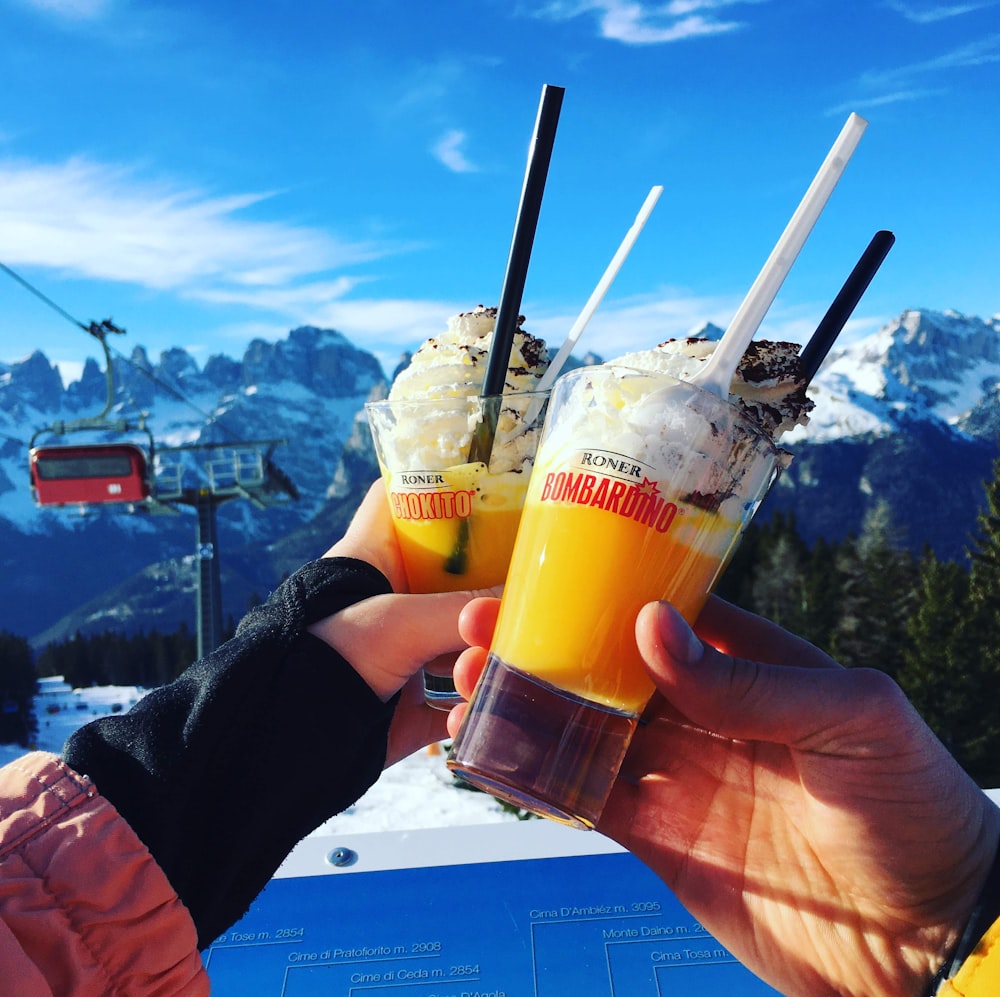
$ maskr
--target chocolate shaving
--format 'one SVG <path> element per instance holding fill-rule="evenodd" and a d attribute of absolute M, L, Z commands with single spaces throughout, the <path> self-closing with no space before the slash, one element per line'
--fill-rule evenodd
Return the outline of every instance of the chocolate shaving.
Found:
<path fill-rule="evenodd" d="M 698 491 L 694 491 L 682 497 L 682 501 L 688 504 L 702 509 L 706 511 L 712 512 L 716 510 L 725 496 L 720 493 L 710 493 L 706 494 Z"/>

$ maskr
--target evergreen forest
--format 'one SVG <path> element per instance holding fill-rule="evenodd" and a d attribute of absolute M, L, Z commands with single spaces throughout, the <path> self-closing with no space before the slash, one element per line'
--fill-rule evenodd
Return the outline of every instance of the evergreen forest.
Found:
<path fill-rule="evenodd" d="M 793 519 L 779 515 L 763 525 L 752 525 L 716 590 L 718 594 L 802 636 L 846 666 L 879 668 L 897 681 L 921 715 L 963 767 L 983 788 L 1000 788 L 1000 462 L 996 460 L 991 481 L 985 483 L 985 502 L 970 536 L 966 563 L 939 560 L 929 548 L 915 557 L 895 527 L 887 505 L 875 505 L 859 534 L 834 544 L 820 540 L 810 548 L 799 537 Z"/>
<path fill-rule="evenodd" d="M 1000 788 L 1000 462 L 994 462 L 992 480 L 985 483 L 985 502 L 970 535 L 966 562 L 939 560 L 929 548 L 915 556 L 895 527 L 887 505 L 875 505 L 859 534 L 831 544 L 821 539 L 810 547 L 801 539 L 793 518 L 781 515 L 751 526 L 717 590 L 718 594 L 801 635 L 848 667 L 877 667 L 895 679 L 936 734 L 966 770 L 983 788 Z M 169 682 L 196 657 L 196 638 L 185 626 L 173 634 L 150 633 L 126 636 L 109 631 L 52 645 L 34 657 L 26 639 L 0 632 L 0 743 L 32 744 L 37 729 L 32 706 L 36 675 L 62 675 L 74 687 L 117 684 L 150 687 Z"/>

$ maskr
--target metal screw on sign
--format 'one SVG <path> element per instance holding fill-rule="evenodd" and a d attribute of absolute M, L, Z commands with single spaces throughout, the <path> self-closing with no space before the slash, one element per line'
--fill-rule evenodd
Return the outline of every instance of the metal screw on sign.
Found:
<path fill-rule="evenodd" d="M 358 854 L 350 848 L 341 846 L 332 850 L 326 857 L 327 864 L 337 867 L 347 867 L 355 864 L 358 860 Z"/>

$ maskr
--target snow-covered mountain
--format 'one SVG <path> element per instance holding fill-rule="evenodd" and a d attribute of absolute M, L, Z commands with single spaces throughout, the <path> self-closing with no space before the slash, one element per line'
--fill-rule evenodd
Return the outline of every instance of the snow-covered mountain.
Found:
<path fill-rule="evenodd" d="M 809 543 L 820 537 L 833 541 L 860 531 L 866 513 L 878 502 L 888 502 L 903 538 L 916 554 L 928 545 L 941 557 L 962 561 L 977 530 L 976 518 L 985 506 L 985 483 L 992 478 L 1000 440 L 1000 316 L 984 320 L 951 312 L 908 310 L 871 336 L 832 351 L 809 391 L 816 403 L 809 425 L 790 434 L 786 441 L 796 458 L 767 500 L 767 510 L 794 513 L 801 533 Z"/>
<path fill-rule="evenodd" d="M 942 557 L 961 557 L 982 502 L 1000 437 L 1000 316 L 985 320 L 954 313 L 910 310 L 868 338 L 834 350 L 809 389 L 817 404 L 810 423 L 782 440 L 796 456 L 761 512 L 792 511 L 804 538 L 836 540 L 859 529 L 865 513 L 879 499 L 888 500 L 915 551 L 930 543 Z M 136 421 L 143 412 L 159 448 L 205 442 L 283 439 L 271 457 L 299 492 L 299 500 L 262 511 L 245 501 L 229 501 L 218 510 L 226 613 L 238 618 L 252 595 L 264 594 L 287 571 L 328 547 L 377 470 L 363 414 L 363 402 L 386 391 L 386 377 L 376 359 L 334 331 L 305 327 L 274 343 L 253 342 L 240 360 L 217 355 L 201 367 L 181 348 L 167 351 L 154 363 L 140 346 L 116 362 L 114 417 Z M 53 638 L 91 627 L 116 625 L 174 628 L 186 606 L 193 621 L 194 515 L 129 515 L 110 509 L 86 516 L 34 506 L 28 484 L 26 448 L 37 429 L 95 414 L 105 403 L 106 380 L 96 361 L 88 361 L 80 379 L 64 386 L 57 369 L 39 352 L 0 368 L 0 628 L 27 636 Z"/>
<path fill-rule="evenodd" d="M 949 428 L 969 438 L 996 441 L 1000 427 L 1000 315 L 987 320 L 946 312 L 908 310 L 871 336 L 831 352 L 809 391 L 817 405 L 808 426 L 797 429 L 788 439 L 815 443 L 870 434 L 885 436 L 918 419 Z"/>
<path fill-rule="evenodd" d="M 114 362 L 115 404 L 108 417 L 136 424 L 143 417 L 159 448 L 219 442 L 285 440 L 273 450 L 273 461 L 288 473 L 302 500 L 282 518 L 289 528 L 312 517 L 323 501 L 344 444 L 353 430 L 355 417 L 367 399 L 385 388 L 385 375 L 374 356 L 353 346 L 340 333 L 308 327 L 291 330 L 287 339 L 274 343 L 253 341 L 240 361 L 214 355 L 201 370 L 184 349 L 166 350 L 154 365 L 141 346 Z M 23 531 L 48 533 L 56 516 L 63 522 L 66 514 L 36 509 L 26 486 L 26 446 L 32 435 L 43 428 L 92 416 L 99 412 L 106 398 L 106 377 L 93 359 L 87 360 L 80 380 L 63 387 L 59 372 L 37 351 L 18 364 L 0 365 L 0 431 L 5 439 L 0 454 L 0 515 Z M 94 442 L 97 437 L 74 433 L 62 436 L 40 433 L 37 443 Z M 131 434 L 139 444 L 145 442 L 141 434 Z"/>
<path fill-rule="evenodd" d="M 973 438 L 995 440 L 1000 430 L 997 419 L 1000 414 L 1000 315 L 984 320 L 949 311 L 907 310 L 875 333 L 851 344 L 832 349 L 807 391 L 816 404 L 807 425 L 798 427 L 781 439 L 785 444 L 822 442 L 891 434 L 919 419 Z M 706 323 L 691 334 L 711 340 L 719 340 L 725 331 L 711 323 Z"/>
<path fill-rule="evenodd" d="M 385 392 L 386 378 L 378 361 L 335 331 L 304 327 L 275 343 L 252 342 L 239 362 L 223 355 L 210 358 L 201 369 L 184 349 L 169 349 L 154 364 L 141 347 L 114 361 L 115 403 L 108 417 L 135 425 L 144 417 L 161 455 L 169 448 L 195 444 L 278 440 L 269 457 L 294 487 L 299 499 L 261 510 L 249 501 L 228 501 L 219 507 L 218 520 L 226 615 L 241 616 L 251 595 L 265 594 L 290 566 L 271 545 L 288 537 L 289 557 L 309 544 L 309 523 L 327 523 L 329 507 L 356 503 L 359 488 L 378 474 L 363 420 L 363 402 Z M 58 371 L 41 352 L 35 352 L 20 362 L 0 366 L 0 561 L 5 571 L 0 587 L 0 628 L 35 637 L 79 607 L 70 625 L 84 629 L 106 614 L 109 600 L 123 608 L 141 598 L 145 613 L 118 613 L 133 625 L 176 627 L 178 620 L 158 621 L 151 605 L 176 601 L 176 578 L 185 577 L 194 587 L 195 516 L 192 509 L 174 505 L 175 515 L 126 514 L 122 506 L 88 510 L 86 517 L 70 510 L 35 507 L 28 482 L 28 445 L 37 434 L 36 444 L 98 442 L 102 436 L 90 433 L 51 434 L 40 430 L 97 415 L 106 401 L 106 377 L 95 361 L 87 361 L 80 379 L 64 387 Z M 204 475 L 197 451 L 187 456 L 187 474 Z M 328 531 L 304 557 L 322 552 L 333 538 Z M 110 437 L 146 443 L 142 432 Z M 145 568 L 147 581 L 138 584 L 134 576 Z M 342 527 L 335 514 L 326 529 Z M 298 546 L 293 539 L 304 529 L 307 535 Z"/>

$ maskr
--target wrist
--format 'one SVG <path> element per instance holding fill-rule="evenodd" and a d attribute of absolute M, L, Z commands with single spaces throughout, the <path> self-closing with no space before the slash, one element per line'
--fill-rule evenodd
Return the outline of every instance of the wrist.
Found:
<path fill-rule="evenodd" d="M 294 602 L 302 607 L 302 622 L 307 627 L 374 596 L 392 593 L 391 584 L 383 573 L 369 562 L 359 558 L 346 556 L 328 556 L 311 562 L 299 569 L 283 584 L 295 586 Z"/>
<path fill-rule="evenodd" d="M 924 993 L 929 997 L 934 997 L 938 994 L 955 993 L 945 982 L 955 977 L 981 940 L 1000 918 L 1000 844 L 996 839 L 996 830 L 990 826 L 993 831 L 992 862 L 987 869 L 974 903 L 966 918 L 955 929 L 957 937 Z"/>

